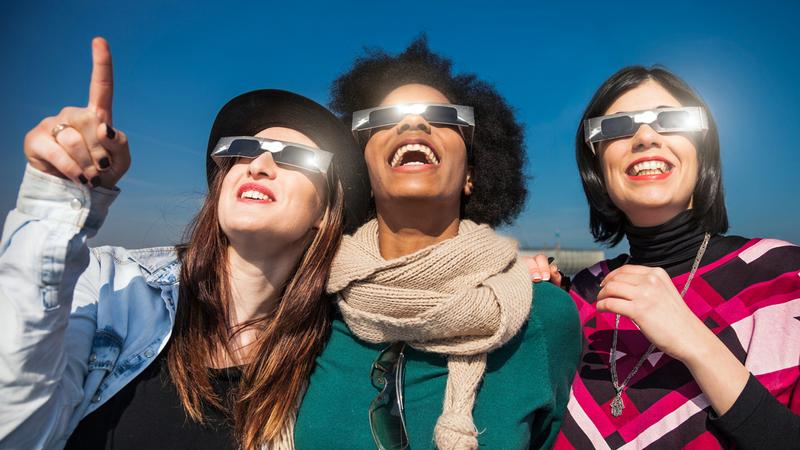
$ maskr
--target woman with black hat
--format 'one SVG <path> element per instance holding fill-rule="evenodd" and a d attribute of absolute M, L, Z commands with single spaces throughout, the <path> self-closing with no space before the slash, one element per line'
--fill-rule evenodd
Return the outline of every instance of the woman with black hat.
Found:
<path fill-rule="evenodd" d="M 291 448 L 295 411 L 317 357 L 329 333 L 331 306 L 323 291 L 329 267 L 344 227 L 362 221 L 368 192 L 365 169 L 348 131 L 327 109 L 299 95 L 277 90 L 253 91 L 231 100 L 217 115 L 209 140 L 208 172 L 209 194 L 189 230 L 185 245 L 131 251 L 115 247 L 88 248 L 85 240 L 96 233 L 119 190 L 114 186 L 131 164 L 126 135 L 111 126 L 112 60 L 105 40 L 93 40 L 93 68 L 88 108 L 67 108 L 40 123 L 26 135 L 25 150 L 28 162 L 17 205 L 5 221 L 0 261 L 0 448 L 254 448 L 266 443 L 271 449 Z"/>

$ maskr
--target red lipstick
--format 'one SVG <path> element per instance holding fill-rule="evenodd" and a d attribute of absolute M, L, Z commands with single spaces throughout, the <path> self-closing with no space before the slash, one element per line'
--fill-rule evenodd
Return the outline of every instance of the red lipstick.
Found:
<path fill-rule="evenodd" d="M 237 199 L 242 202 L 249 203 L 271 203 L 277 200 L 273 192 L 269 188 L 253 182 L 241 185 L 237 191 Z M 242 195 L 248 191 L 254 191 L 262 194 L 265 198 L 261 199 L 257 198 L 243 197 Z"/>
<path fill-rule="evenodd" d="M 666 179 L 671 175 L 674 167 L 667 159 L 655 156 L 647 157 L 640 158 L 632 162 L 627 168 L 625 172 L 628 178 L 633 181 L 658 181 Z M 659 174 L 637 175 L 634 174 L 634 168 L 637 164 L 648 161 L 656 161 L 663 162 L 666 166 L 666 170 Z"/>

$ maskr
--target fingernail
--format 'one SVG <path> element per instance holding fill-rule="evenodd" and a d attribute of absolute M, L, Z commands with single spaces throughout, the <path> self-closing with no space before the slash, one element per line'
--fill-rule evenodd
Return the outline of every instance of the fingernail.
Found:
<path fill-rule="evenodd" d="M 95 176 L 90 180 L 93 187 L 99 186 L 101 180 L 99 176 Z"/>
<path fill-rule="evenodd" d="M 537 280 L 541 280 L 542 278 L 541 274 L 537 272 L 533 272 L 531 275 L 531 278 L 536 281 Z"/>
<path fill-rule="evenodd" d="M 543 276 L 543 280 L 545 281 L 549 281 L 550 279 L 550 274 L 548 273 L 544 273 Z"/>
<path fill-rule="evenodd" d="M 107 123 L 106 124 L 106 134 L 108 139 L 114 139 L 116 135 L 116 131 Z"/>
<path fill-rule="evenodd" d="M 88 183 L 88 180 L 82 173 L 78 178 L 81 183 L 85 185 L 86 184 Z"/>
<path fill-rule="evenodd" d="M 110 166 L 110 162 L 108 157 L 102 157 L 98 162 L 99 167 L 101 170 L 105 170 L 109 168 Z"/>

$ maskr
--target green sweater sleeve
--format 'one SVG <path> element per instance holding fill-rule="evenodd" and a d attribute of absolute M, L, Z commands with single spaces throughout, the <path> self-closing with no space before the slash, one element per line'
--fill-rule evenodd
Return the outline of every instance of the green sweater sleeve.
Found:
<path fill-rule="evenodd" d="M 578 366 L 582 345 L 581 329 L 578 313 L 574 303 L 569 295 L 559 288 L 549 283 L 534 284 L 534 300 L 531 321 L 537 329 L 545 347 L 547 364 L 549 371 L 549 383 L 552 389 L 552 409 L 549 414 L 538 415 L 534 420 L 530 444 L 531 449 L 551 448 L 554 444 L 564 416 L 569 398 L 571 385 Z"/>

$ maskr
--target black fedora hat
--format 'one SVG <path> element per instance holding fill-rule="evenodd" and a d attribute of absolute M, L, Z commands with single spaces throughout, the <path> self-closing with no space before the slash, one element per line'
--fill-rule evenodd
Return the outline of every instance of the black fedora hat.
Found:
<path fill-rule="evenodd" d="M 209 136 L 206 165 L 209 184 L 219 168 L 209 156 L 220 137 L 233 136 L 252 136 L 267 128 L 282 127 L 294 129 L 308 136 L 322 149 L 334 153 L 333 166 L 343 187 L 345 208 L 345 230 L 349 232 L 366 221 L 371 205 L 369 179 L 362 152 L 353 139 L 350 131 L 335 115 L 319 104 L 303 96 L 287 91 L 272 89 L 264 89 L 247 92 L 234 98 L 224 105 L 217 115 Z"/>

